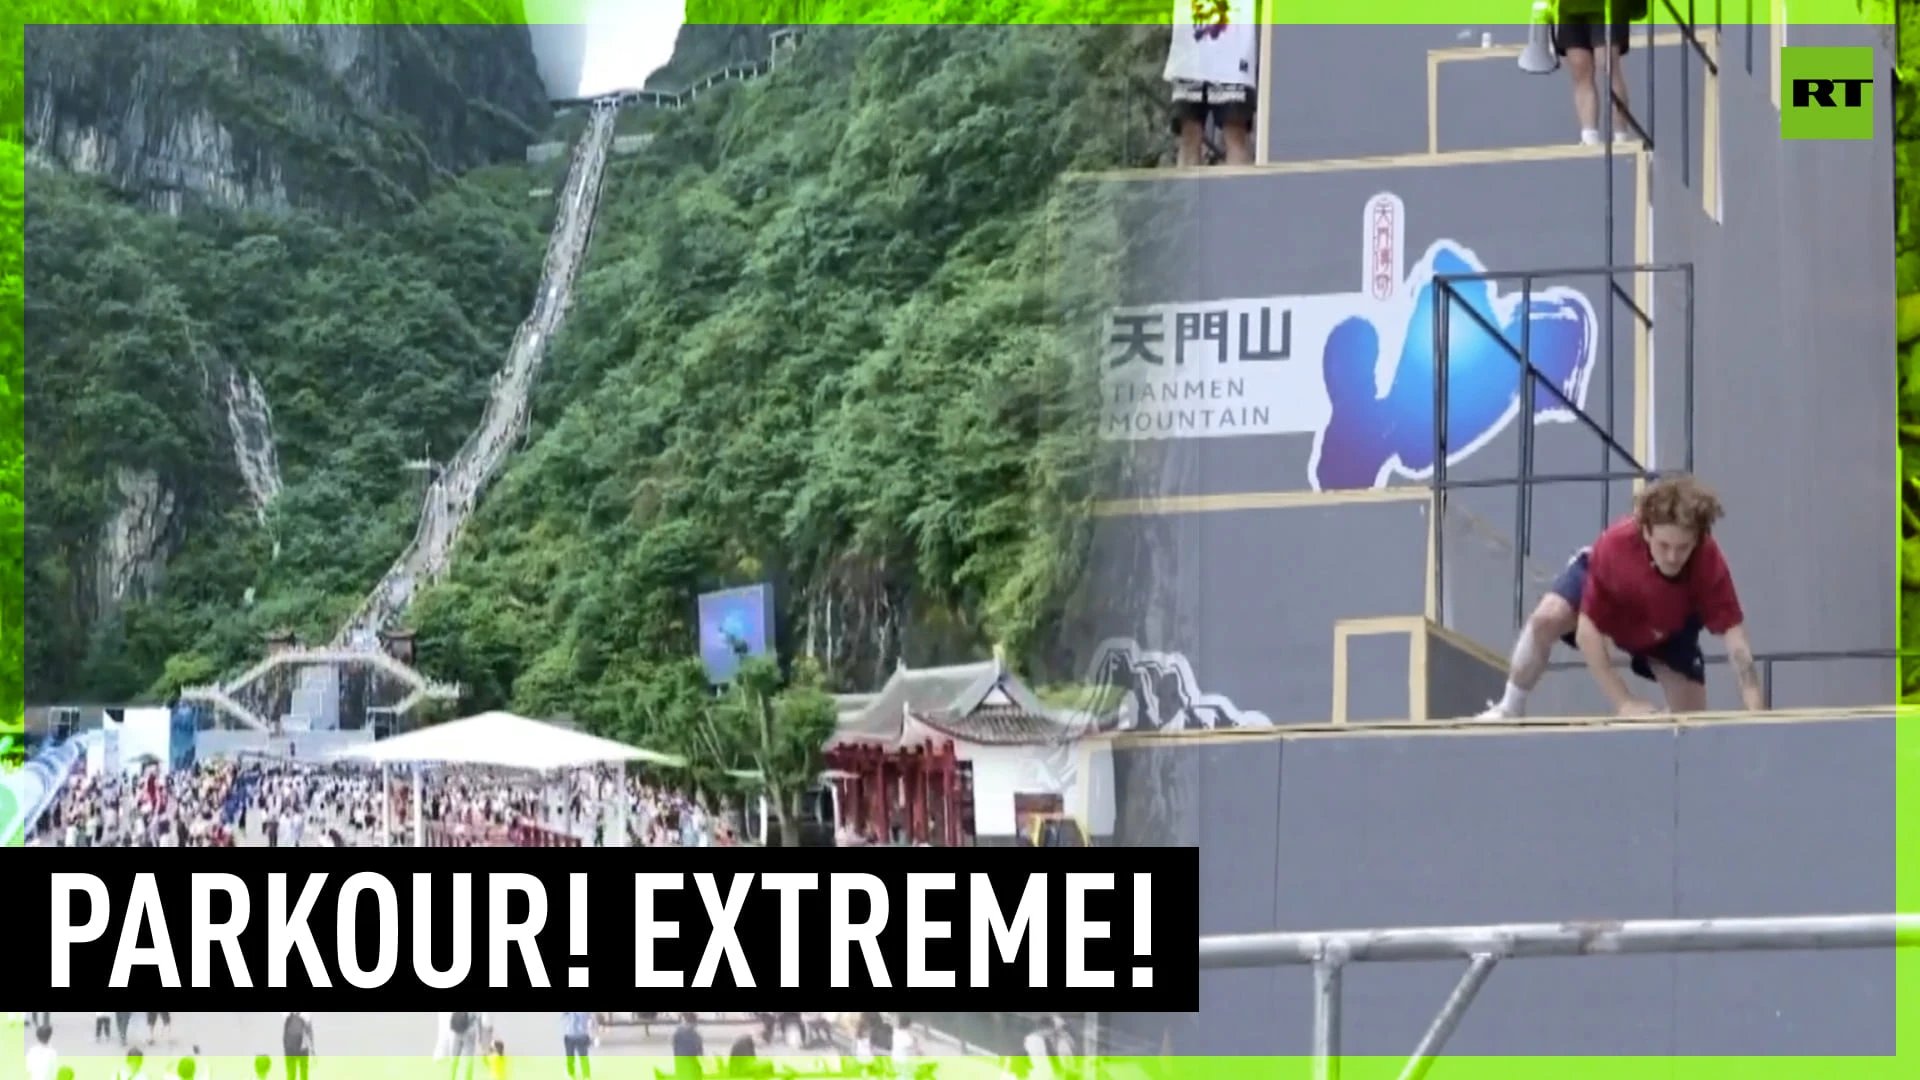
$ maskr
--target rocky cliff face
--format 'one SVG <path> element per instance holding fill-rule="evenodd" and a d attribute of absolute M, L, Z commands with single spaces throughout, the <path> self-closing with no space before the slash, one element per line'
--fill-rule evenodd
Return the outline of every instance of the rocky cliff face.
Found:
<path fill-rule="evenodd" d="M 526 146 L 552 115 L 526 26 L 352 26 L 368 16 L 350 4 L 288 12 L 288 20 L 338 20 L 339 25 L 230 26 L 34 26 L 25 30 L 24 137 L 30 164 L 99 177 L 136 203 L 173 215 L 198 207 L 252 211 L 311 210 L 337 220 L 374 219 L 417 205 L 437 181 L 479 165 L 523 161 Z M 180 488 L 178 477 L 140 463 L 106 466 L 106 510 L 86 552 L 76 560 L 73 605 L 89 623 L 156 594 L 196 504 L 209 495 Z M 213 407 L 222 417 L 248 501 L 260 521 L 281 490 L 271 404 L 244 356 L 201 369 Z"/>
<path fill-rule="evenodd" d="M 519 157 L 548 117 L 546 95 L 525 26 L 328 26 L 39 26 L 28 28 L 25 45 L 25 135 L 30 161 L 97 175 L 160 211 L 177 212 L 196 203 L 269 210 L 294 204 L 353 216 L 404 208 L 424 193 L 436 175 Z"/>
<path fill-rule="evenodd" d="M 690 23 L 682 26 L 677 36 L 671 60 L 646 80 L 647 89 L 676 91 L 716 70 L 735 65 L 746 65 L 765 60 L 771 49 L 773 34 L 782 27 L 774 24 L 730 25 L 700 24 Z"/>

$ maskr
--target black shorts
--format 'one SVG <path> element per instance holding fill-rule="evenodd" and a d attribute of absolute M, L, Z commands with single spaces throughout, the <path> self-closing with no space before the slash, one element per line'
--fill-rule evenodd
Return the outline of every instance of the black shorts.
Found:
<path fill-rule="evenodd" d="M 1199 82 L 1188 80 L 1174 80 L 1171 85 L 1173 130 L 1177 135 L 1184 124 L 1191 122 L 1204 124 L 1210 117 L 1220 125 L 1248 126 L 1255 110 L 1254 89 L 1247 86 Z"/>
<path fill-rule="evenodd" d="M 1690 617 L 1680 632 L 1672 635 L 1650 650 L 1629 654 L 1631 671 L 1645 680 L 1656 681 L 1650 662 L 1657 662 L 1695 683 L 1705 684 L 1705 661 L 1699 640 L 1704 627 L 1699 617 Z M 1590 560 L 1590 550 L 1581 549 L 1552 583 L 1551 592 L 1565 600 L 1578 612 L 1586 581 Z M 1567 634 L 1561 639 L 1571 647 L 1578 648 L 1574 634 Z"/>
<path fill-rule="evenodd" d="M 1552 30 L 1556 54 L 1564 58 L 1571 48 L 1593 51 L 1606 43 L 1607 35 L 1601 27 L 1603 16 L 1597 13 L 1591 14 L 1564 12 Z M 1614 5 L 1611 40 L 1618 44 L 1621 55 L 1626 55 L 1630 49 L 1631 23 L 1646 16 L 1645 10 L 1636 11 L 1634 5 L 1622 3 Z"/>

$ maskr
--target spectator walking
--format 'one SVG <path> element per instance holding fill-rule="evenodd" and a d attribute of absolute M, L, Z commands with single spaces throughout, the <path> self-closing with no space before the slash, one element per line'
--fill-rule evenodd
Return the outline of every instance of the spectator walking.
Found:
<path fill-rule="evenodd" d="M 42 1024 L 34 1029 L 34 1044 L 28 1048 L 25 1055 L 25 1063 L 28 1080 L 55 1080 L 59 1067 L 59 1055 L 51 1044 L 53 1031 L 50 1025 Z"/>
<path fill-rule="evenodd" d="M 288 1012 L 283 1019 L 283 1046 L 286 1080 L 308 1080 L 310 1064 L 314 1042 L 311 1018 L 300 1012 Z"/>
<path fill-rule="evenodd" d="M 115 1073 L 114 1080 L 146 1080 L 144 1069 L 144 1055 L 138 1048 L 127 1051 L 124 1066 Z"/>
<path fill-rule="evenodd" d="M 575 1080 L 591 1080 L 591 1067 L 589 1053 L 593 1042 L 594 1030 L 593 1013 L 566 1012 L 561 1014 L 563 1049 L 567 1075 Z"/>
<path fill-rule="evenodd" d="M 445 1052 L 442 1056 L 451 1059 L 450 1076 L 454 1080 L 460 1080 L 462 1066 L 464 1062 L 466 1080 L 471 1080 L 476 1060 L 480 1055 L 486 1024 L 484 1014 L 465 1012 L 440 1013 L 441 1036 L 439 1042 Z"/>
<path fill-rule="evenodd" d="M 701 1080 L 703 1073 L 701 1060 L 704 1055 L 704 1042 L 699 1032 L 696 1014 L 688 1013 L 682 1015 L 681 1022 L 673 1032 L 671 1042 L 676 1080 Z"/>

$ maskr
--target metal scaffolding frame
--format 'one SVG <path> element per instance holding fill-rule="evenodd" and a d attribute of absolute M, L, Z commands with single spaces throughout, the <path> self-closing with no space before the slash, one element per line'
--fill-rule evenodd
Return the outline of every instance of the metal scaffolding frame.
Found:
<path fill-rule="evenodd" d="M 1341 992 L 1343 969 L 1350 963 L 1424 961 L 1463 958 L 1469 963 L 1400 1073 L 1400 1080 L 1421 1080 L 1432 1067 L 1469 1006 L 1501 959 L 1671 953 L 1899 948 L 1920 946 L 1920 915 L 1845 915 L 1833 916 L 1619 921 L 1603 920 L 1312 932 L 1277 932 L 1204 936 L 1199 939 L 1199 965 L 1202 970 L 1309 965 L 1314 977 L 1313 1076 L 1318 1080 L 1339 1080 L 1341 1052 Z"/>

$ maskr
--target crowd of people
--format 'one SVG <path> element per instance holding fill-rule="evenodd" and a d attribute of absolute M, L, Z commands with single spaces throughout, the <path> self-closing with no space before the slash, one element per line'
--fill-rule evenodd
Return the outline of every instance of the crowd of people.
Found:
<path fill-rule="evenodd" d="M 412 784 L 385 781 L 376 769 L 360 765 L 243 757 L 200 761 L 186 769 L 163 770 L 156 762 L 125 769 L 76 769 L 55 796 L 27 842 L 34 846 L 370 846 L 412 844 Z M 451 771 L 430 775 L 422 786 L 429 844 L 500 845 L 538 842 L 534 834 L 556 835 L 594 846 L 619 846 L 619 830 L 626 829 L 625 846 L 732 846 L 743 835 L 737 814 L 713 810 L 685 794 L 608 771 L 582 772 L 552 783 L 493 773 Z"/>
<path fill-rule="evenodd" d="M 654 1026 L 672 1026 L 664 1047 L 673 1060 L 672 1080 L 765 1080 L 770 1077 L 811 1075 L 929 1080 L 937 1073 L 908 1015 L 876 1013 L 765 1013 L 743 1016 L 559 1013 L 552 1046 L 509 1048 L 489 1013 L 438 1012 L 431 1059 L 452 1080 L 509 1080 L 516 1054 L 545 1058 L 557 1050 L 570 1080 L 592 1080 L 593 1058 L 606 1030 L 619 1019 L 642 1026 L 650 1040 Z M 208 1080 L 207 1058 L 196 1044 L 162 1066 L 152 1050 L 174 1048 L 169 1013 L 96 1013 L 89 1050 L 107 1047 L 122 1061 L 113 1080 Z M 1007 1080 L 1077 1080 L 1081 1065 L 1069 1027 L 1060 1016 L 1035 1018 L 1019 1054 L 1000 1059 Z M 277 1072 L 287 1080 L 308 1080 L 317 1051 L 316 1016 L 301 1011 L 277 1014 L 278 1045 L 251 1058 L 256 1080 L 268 1080 Z M 51 1013 L 9 1014 L 8 1020 L 27 1026 L 26 1080 L 75 1080 L 74 1068 L 62 1063 Z M 726 1042 L 724 1053 L 709 1048 L 707 1036 L 717 1031 Z M 655 1069 L 658 1080 L 667 1080 L 667 1071 Z"/>

